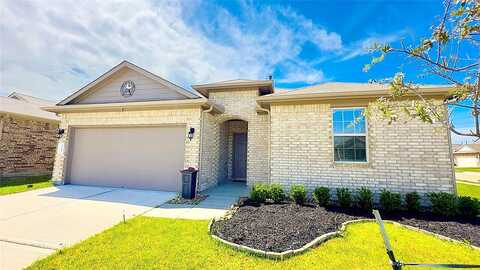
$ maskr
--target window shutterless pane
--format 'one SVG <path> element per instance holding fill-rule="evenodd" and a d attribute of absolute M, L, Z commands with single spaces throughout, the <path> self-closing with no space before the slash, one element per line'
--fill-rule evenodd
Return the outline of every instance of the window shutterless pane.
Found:
<path fill-rule="evenodd" d="M 334 123 L 333 121 L 333 127 L 334 133 L 343 133 L 343 122 L 339 122 L 335 121 Z"/>
<path fill-rule="evenodd" d="M 334 136 L 334 161 L 345 161 L 366 162 L 366 136 Z"/>
<path fill-rule="evenodd" d="M 346 110 L 342 110 L 343 114 L 343 121 L 348 122 L 353 121 L 354 119 L 354 111 L 350 109 L 344 109 Z"/>
<path fill-rule="evenodd" d="M 361 116 L 362 116 L 363 110 L 364 109 L 354 109 L 354 117 L 357 118 Z"/>
<path fill-rule="evenodd" d="M 365 138 L 366 140 L 365 136 L 355 136 L 354 139 L 354 147 L 357 148 L 366 148 Z"/>
<path fill-rule="evenodd" d="M 343 151 L 339 149 L 335 149 L 334 152 L 334 160 L 337 161 L 341 161 L 343 158 Z"/>
<path fill-rule="evenodd" d="M 365 163 L 366 159 L 366 149 L 355 149 L 355 161 L 364 161 Z"/>
<path fill-rule="evenodd" d="M 355 161 L 355 150 L 353 149 L 344 149 L 344 160 L 347 161 Z"/>
<path fill-rule="evenodd" d="M 344 139 L 344 137 L 342 136 L 335 136 L 334 139 L 334 147 L 337 148 L 343 147 Z"/>
<path fill-rule="evenodd" d="M 343 122 L 343 133 L 350 133 L 350 134 L 354 133 L 354 123 L 353 121 L 349 121 L 347 122 Z"/>
<path fill-rule="evenodd" d="M 342 112 L 341 110 L 334 110 L 333 115 L 333 121 L 337 121 L 339 122 L 343 121 Z"/>
<path fill-rule="evenodd" d="M 365 121 L 366 120 L 362 119 L 356 123 L 355 128 L 355 133 L 362 134 L 366 133 L 365 132 Z"/>
<path fill-rule="evenodd" d="M 366 123 L 364 115 L 363 116 L 364 109 L 356 108 L 349 108 L 347 109 L 334 109 L 333 112 L 334 156 L 334 161 L 361 162 L 366 162 L 366 135 L 365 137 L 366 129 Z M 344 134 L 350 136 L 341 136 Z"/>
<path fill-rule="evenodd" d="M 354 138 L 356 137 L 352 136 L 342 136 L 344 140 L 344 148 L 354 148 Z"/>

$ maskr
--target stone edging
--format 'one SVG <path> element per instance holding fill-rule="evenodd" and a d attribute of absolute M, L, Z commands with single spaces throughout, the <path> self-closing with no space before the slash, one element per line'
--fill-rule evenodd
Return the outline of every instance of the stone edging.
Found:
<path fill-rule="evenodd" d="M 338 231 L 333 232 L 324 234 L 316 238 L 312 241 L 306 244 L 300 248 L 293 250 L 289 250 L 282 252 L 273 252 L 256 249 L 247 246 L 241 245 L 228 241 L 217 236 L 212 233 L 211 229 L 213 224 L 218 219 L 214 218 L 208 223 L 208 232 L 213 239 L 237 250 L 244 251 L 254 255 L 271 259 L 279 260 L 283 260 L 293 256 L 298 255 L 331 239 L 342 236 L 346 229 L 347 225 L 358 223 L 375 222 L 375 219 L 359 219 L 355 220 L 347 221 L 343 223 Z M 415 231 L 425 233 L 431 235 L 440 239 L 445 240 L 456 243 L 465 244 L 464 242 L 460 241 L 441 235 L 408 225 L 406 225 L 393 221 L 387 221 L 386 222 L 402 227 Z M 473 245 L 468 245 L 474 249 L 480 250 L 480 248 Z"/>

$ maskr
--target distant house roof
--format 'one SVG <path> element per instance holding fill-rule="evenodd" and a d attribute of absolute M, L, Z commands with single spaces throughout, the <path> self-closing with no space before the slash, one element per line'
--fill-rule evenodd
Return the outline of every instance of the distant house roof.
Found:
<path fill-rule="evenodd" d="M 480 143 L 473 143 L 471 144 L 465 144 L 461 145 L 455 149 L 455 148 L 453 149 L 454 153 L 455 154 L 459 154 L 480 153 Z"/>
<path fill-rule="evenodd" d="M 55 104 L 55 102 L 46 100 L 23 94 L 14 92 L 7 97 L 0 96 L 0 113 L 19 115 L 22 116 L 36 119 L 40 119 L 52 121 L 60 121 L 60 118 L 56 116 L 56 114 L 41 109 L 41 107 L 46 106 L 51 106 Z"/>
<path fill-rule="evenodd" d="M 463 144 L 452 144 L 452 149 L 455 153 L 455 151 L 463 146 Z"/>
<path fill-rule="evenodd" d="M 8 97 L 19 100 L 21 100 L 34 105 L 38 105 L 39 107 L 48 106 L 52 106 L 50 105 L 57 103 L 54 101 L 48 100 L 28 95 L 21 93 L 16 92 L 12 92 Z"/>
<path fill-rule="evenodd" d="M 291 89 L 278 89 L 272 94 L 258 98 L 260 102 L 266 102 L 278 100 L 310 99 L 321 98 L 351 98 L 374 97 L 388 94 L 390 86 L 388 84 L 366 83 L 327 82 L 329 83 L 325 83 L 301 88 Z M 440 95 L 447 95 L 452 86 L 448 85 L 420 85 L 420 91 L 425 94 Z"/>

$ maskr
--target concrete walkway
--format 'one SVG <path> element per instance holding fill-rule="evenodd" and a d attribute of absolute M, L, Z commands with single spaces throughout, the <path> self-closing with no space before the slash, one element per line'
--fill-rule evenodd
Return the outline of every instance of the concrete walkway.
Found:
<path fill-rule="evenodd" d="M 210 219 L 214 217 L 218 217 L 223 216 L 232 205 L 236 203 L 241 196 L 248 196 L 248 187 L 243 183 L 226 183 L 202 192 L 203 194 L 207 194 L 208 196 L 205 200 L 196 205 L 180 204 L 164 204 L 145 213 L 144 216 L 169 218 L 192 219 Z"/>

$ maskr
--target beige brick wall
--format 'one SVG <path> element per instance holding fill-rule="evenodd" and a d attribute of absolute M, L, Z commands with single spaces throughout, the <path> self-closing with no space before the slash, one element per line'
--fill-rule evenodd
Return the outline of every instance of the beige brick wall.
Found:
<path fill-rule="evenodd" d="M 56 143 L 56 131 L 58 124 L 54 122 L 44 122 L 40 120 L 35 120 L 10 116 L 0 115 L 0 177 L 41 175 L 47 175 L 52 173 Z"/>
<path fill-rule="evenodd" d="M 185 159 L 184 163 L 185 167 L 199 167 L 200 126 L 201 108 L 173 109 L 146 110 L 140 111 L 92 112 L 82 113 L 66 113 L 61 115 L 62 119 L 60 127 L 65 129 L 65 133 L 58 143 L 64 145 L 64 152 L 57 151 L 53 173 L 53 180 L 62 185 L 64 179 L 65 173 L 66 162 L 68 158 L 68 141 L 70 128 L 77 126 L 117 126 L 162 125 L 174 125 L 179 124 L 186 125 L 185 134 Z M 187 136 L 190 127 L 196 128 L 194 138 L 190 141 Z"/>
<path fill-rule="evenodd" d="M 356 189 L 365 186 L 377 192 L 384 188 L 403 193 L 414 191 L 424 193 L 436 191 L 455 192 L 452 170 L 452 163 L 449 146 L 449 131 L 440 124 L 427 124 L 417 120 L 396 122 L 390 125 L 384 120 L 373 114 L 371 119 L 367 119 L 368 127 L 368 162 L 364 164 L 335 163 L 333 159 L 332 111 L 330 104 L 312 104 L 296 105 L 278 104 L 271 107 L 271 156 L 271 176 L 272 182 L 280 183 L 287 187 L 295 183 L 304 184 L 311 190 L 318 186 L 326 186 L 332 188 L 347 187 L 351 189 Z"/>
<path fill-rule="evenodd" d="M 259 91 L 255 88 L 246 88 L 242 89 L 224 91 L 218 90 L 210 92 L 209 99 L 218 104 L 224 106 L 225 110 L 223 114 L 204 117 L 204 127 L 201 168 L 200 176 L 201 182 L 211 186 L 219 182 L 228 179 L 229 155 L 232 156 L 228 149 L 228 140 L 227 131 L 225 128 L 225 122 L 229 120 L 242 120 L 247 122 L 248 135 L 247 136 L 248 143 L 247 150 L 247 184 L 250 185 L 255 182 L 269 182 L 269 154 L 268 150 L 269 130 L 268 115 L 262 114 L 258 114 L 256 110 L 256 100 Z"/>

